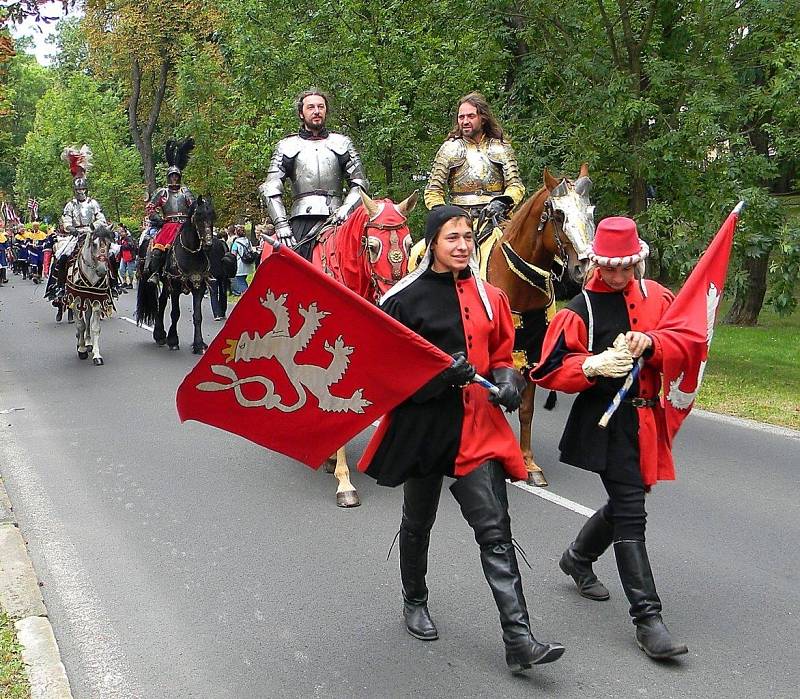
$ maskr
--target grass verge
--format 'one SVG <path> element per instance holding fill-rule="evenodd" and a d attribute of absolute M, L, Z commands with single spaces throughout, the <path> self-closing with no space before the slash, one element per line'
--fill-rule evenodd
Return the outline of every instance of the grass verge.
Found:
<path fill-rule="evenodd" d="M 30 697 L 30 688 L 21 655 L 21 648 L 16 638 L 16 634 L 13 622 L 4 612 L 0 611 L 0 699 L 26 699 Z"/>
<path fill-rule="evenodd" d="M 800 313 L 786 318 L 781 318 L 766 306 L 760 314 L 758 327 L 742 327 L 717 324 L 703 383 L 697 399 L 697 407 L 716 412 L 752 419 L 777 425 L 800 429 Z M 717 317 L 723 318 L 727 309 L 722 309 Z"/>

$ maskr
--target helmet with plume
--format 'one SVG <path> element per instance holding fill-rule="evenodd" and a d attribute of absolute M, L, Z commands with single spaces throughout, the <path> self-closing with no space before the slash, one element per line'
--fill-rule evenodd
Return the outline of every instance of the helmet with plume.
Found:
<path fill-rule="evenodd" d="M 167 179 L 174 174 L 178 174 L 178 181 L 180 181 L 182 171 L 188 163 L 190 153 L 194 147 L 195 143 L 193 137 L 188 137 L 182 141 L 178 141 L 173 139 L 169 139 L 166 144 L 165 152 L 167 163 L 169 167 L 167 171 Z"/>

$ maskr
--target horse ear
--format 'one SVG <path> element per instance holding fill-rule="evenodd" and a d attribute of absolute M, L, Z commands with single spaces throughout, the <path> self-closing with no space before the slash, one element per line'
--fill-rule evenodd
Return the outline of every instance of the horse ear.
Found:
<path fill-rule="evenodd" d="M 581 166 L 578 178 L 587 177 L 589 172 L 589 166 L 588 162 L 584 162 Z"/>
<path fill-rule="evenodd" d="M 359 192 L 361 199 L 363 205 L 367 212 L 370 219 L 374 218 L 378 213 L 378 206 L 366 193 L 363 189 L 359 188 Z"/>
<path fill-rule="evenodd" d="M 543 174 L 543 182 L 548 191 L 551 191 L 557 187 L 560 181 L 550 174 L 549 170 L 545 167 Z"/>
<path fill-rule="evenodd" d="M 418 201 L 418 192 L 415 190 L 410 196 L 398 204 L 397 207 L 398 210 L 402 215 L 407 217 L 415 207 Z"/>

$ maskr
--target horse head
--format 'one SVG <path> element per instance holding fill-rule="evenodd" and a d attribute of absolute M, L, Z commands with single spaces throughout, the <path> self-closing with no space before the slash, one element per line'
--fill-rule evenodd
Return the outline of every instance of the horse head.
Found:
<path fill-rule="evenodd" d="M 361 255 L 365 262 L 372 286 L 372 291 L 376 302 L 398 281 L 408 272 L 408 260 L 412 242 L 407 220 L 419 197 L 416 191 L 397 205 L 389 199 L 373 200 L 362 190 L 360 194 L 367 219 L 363 224 Z"/>
<path fill-rule="evenodd" d="M 114 240 L 114 235 L 110 228 L 103 224 L 98 224 L 87 235 L 81 251 L 81 259 L 82 265 L 85 271 L 90 271 L 98 278 L 105 276 L 108 272 L 107 262 L 109 249 Z"/>
<path fill-rule="evenodd" d="M 554 225 L 546 242 L 549 248 L 566 262 L 570 277 L 576 282 L 581 283 L 587 267 L 589 247 L 594 235 L 594 207 L 589 198 L 592 182 L 588 175 L 588 164 L 584 163 L 576 180 L 564 179 L 558 180 L 545 169 L 543 176 L 544 185 L 548 193 L 542 220 L 552 220 Z"/>
<path fill-rule="evenodd" d="M 213 241 L 213 229 L 216 218 L 216 214 L 211 197 L 207 196 L 198 196 L 191 206 L 189 213 L 189 219 L 197 233 L 198 241 L 203 249 L 207 251 L 211 248 Z"/>

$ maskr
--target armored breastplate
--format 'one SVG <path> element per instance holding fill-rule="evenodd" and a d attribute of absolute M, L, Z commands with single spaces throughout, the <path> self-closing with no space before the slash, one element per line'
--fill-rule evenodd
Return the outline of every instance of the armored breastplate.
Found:
<path fill-rule="evenodd" d="M 294 159 L 294 177 L 292 182 L 293 196 L 291 217 L 300 215 L 327 216 L 342 204 L 343 173 L 338 157 L 330 148 L 326 139 L 315 140 L 309 139 L 298 139 L 301 147 Z"/>
<path fill-rule="evenodd" d="M 472 206 L 486 204 L 495 196 L 503 192 L 505 186 L 503 172 L 500 166 L 489 159 L 488 150 L 488 139 L 484 139 L 479 145 L 466 141 L 465 157 L 464 162 L 451 171 L 448 184 L 452 203 L 461 206 Z"/>
<path fill-rule="evenodd" d="M 166 221 L 183 222 L 188 219 L 191 203 L 186 191 L 182 189 L 178 191 L 167 189 L 167 198 L 162 206 L 163 216 Z"/>
<path fill-rule="evenodd" d="M 71 213 L 72 225 L 76 228 L 89 227 L 95 222 L 98 205 L 93 199 L 88 198 L 82 202 L 73 199 Z"/>

